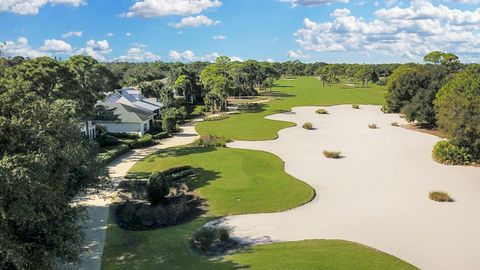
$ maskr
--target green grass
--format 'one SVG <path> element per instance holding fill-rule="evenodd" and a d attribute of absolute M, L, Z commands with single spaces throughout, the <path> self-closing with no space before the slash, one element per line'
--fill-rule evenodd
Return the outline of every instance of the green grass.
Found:
<path fill-rule="evenodd" d="M 225 259 L 232 261 L 238 265 L 247 266 L 251 269 L 259 270 L 274 269 L 300 269 L 357 270 L 398 270 L 419 269 L 395 257 L 359 244 L 346 241 L 336 240 L 308 240 L 306 241 L 288 242 L 265 245 L 254 246 L 252 249 L 245 252 L 240 252 L 226 257 Z"/>
<path fill-rule="evenodd" d="M 323 87 L 321 82 L 317 79 L 312 77 L 301 77 L 295 80 L 280 80 L 274 88 L 271 94 L 268 90 L 265 94 L 273 97 L 273 100 L 260 105 L 261 109 L 256 112 L 247 112 L 231 115 L 229 119 L 219 122 L 204 122 L 197 124 L 196 128 L 199 133 L 203 135 L 209 134 L 224 137 L 235 140 L 268 140 L 278 138 L 278 130 L 293 126 L 293 123 L 263 119 L 266 116 L 282 112 L 290 111 L 292 107 L 299 106 L 327 106 L 345 104 L 360 104 L 383 105 L 385 101 L 384 98 L 385 89 L 371 83 L 370 88 L 359 88 L 349 87 L 344 84 L 338 84 L 331 87 L 327 86 Z"/>
<path fill-rule="evenodd" d="M 239 149 L 192 147 L 182 147 L 159 153 L 143 160 L 134 165 L 130 172 L 134 173 L 151 172 L 157 170 L 164 170 L 174 167 L 189 165 L 198 170 L 198 177 L 188 185 L 191 189 L 195 189 L 197 193 L 208 201 L 210 214 L 220 216 L 236 214 L 283 211 L 304 204 L 313 198 L 314 192 L 310 186 L 285 173 L 283 162 L 275 155 L 265 152 Z"/>

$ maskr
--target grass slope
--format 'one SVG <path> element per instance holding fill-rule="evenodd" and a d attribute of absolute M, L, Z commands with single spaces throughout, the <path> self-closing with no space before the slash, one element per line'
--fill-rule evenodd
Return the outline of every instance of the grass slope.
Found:
<path fill-rule="evenodd" d="M 305 240 L 307 241 L 288 242 L 254 246 L 251 249 L 228 256 L 225 259 L 248 268 L 257 270 L 278 269 L 308 269 L 343 270 L 382 270 L 386 269 L 393 270 L 402 270 L 419 269 L 408 264 L 397 258 L 377 250 L 355 243 L 339 240 Z"/>
<path fill-rule="evenodd" d="M 130 171 L 134 173 L 151 172 L 157 170 L 164 170 L 174 167 L 188 165 L 194 167 L 199 172 L 197 177 L 189 186 L 208 201 L 210 214 L 220 216 L 237 214 L 282 211 L 302 205 L 312 199 L 314 192 L 310 186 L 285 173 L 283 162 L 276 156 L 266 152 L 239 149 L 190 147 L 181 147 L 153 155 L 137 163 Z"/>
<path fill-rule="evenodd" d="M 359 104 L 380 105 L 384 104 L 384 88 L 372 84 L 369 88 L 355 88 L 340 84 L 323 87 L 321 82 L 317 79 L 313 77 L 301 77 L 295 80 L 279 80 L 272 93 L 266 92 L 265 95 L 271 95 L 273 99 L 269 102 L 261 104 L 261 109 L 257 112 L 242 113 L 233 115 L 228 119 L 220 121 L 206 122 L 198 123 L 196 129 L 201 135 L 210 134 L 224 137 L 236 140 L 268 140 L 277 138 L 279 130 L 293 126 L 293 123 L 270 120 L 264 119 L 265 116 L 282 112 L 290 111 L 292 107 L 299 106 L 327 106 L 345 104 Z"/>

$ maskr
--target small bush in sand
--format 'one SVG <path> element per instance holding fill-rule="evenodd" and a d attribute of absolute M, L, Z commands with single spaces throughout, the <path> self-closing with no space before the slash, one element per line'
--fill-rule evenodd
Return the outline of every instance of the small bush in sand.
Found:
<path fill-rule="evenodd" d="M 399 127 L 399 124 L 397 122 L 393 122 L 392 121 L 391 126 L 398 127 Z"/>
<path fill-rule="evenodd" d="M 357 104 L 353 104 L 352 107 L 354 109 L 360 109 L 360 106 Z"/>
<path fill-rule="evenodd" d="M 328 111 L 324 109 L 319 109 L 315 111 L 317 112 L 315 113 L 320 114 L 328 114 Z"/>
<path fill-rule="evenodd" d="M 338 159 L 341 158 L 341 152 L 337 151 L 324 151 L 323 153 L 326 158 L 334 159 Z"/>
<path fill-rule="evenodd" d="M 379 127 L 375 124 L 370 124 L 367 126 L 371 129 L 376 129 Z"/>
<path fill-rule="evenodd" d="M 312 123 L 308 122 L 307 122 L 305 123 L 304 123 L 302 127 L 307 130 L 312 130 L 313 128 L 313 127 Z"/>
<path fill-rule="evenodd" d="M 453 201 L 451 197 L 450 197 L 448 193 L 444 192 L 434 191 L 429 193 L 429 198 L 434 201 L 441 202 L 451 202 Z"/>

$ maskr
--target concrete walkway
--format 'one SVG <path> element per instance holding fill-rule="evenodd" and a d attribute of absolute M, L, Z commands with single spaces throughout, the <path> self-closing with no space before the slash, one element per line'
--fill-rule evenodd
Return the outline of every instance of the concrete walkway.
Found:
<path fill-rule="evenodd" d="M 195 129 L 195 125 L 198 120 L 194 120 L 181 126 L 181 131 L 170 138 L 164 139 L 157 145 L 141 149 L 136 149 L 123 155 L 111 163 L 108 167 L 109 175 L 113 183 L 113 188 L 109 190 L 103 190 L 100 194 L 88 195 L 79 199 L 79 204 L 87 207 L 89 219 L 85 221 L 85 246 L 86 250 L 81 256 L 81 263 L 76 266 L 70 266 L 66 269 L 93 270 L 99 270 L 101 267 L 101 260 L 105 241 L 108 217 L 109 206 L 115 193 L 115 189 L 131 167 L 137 162 L 149 155 L 154 153 L 159 150 L 183 145 L 190 144 L 199 137 Z"/>

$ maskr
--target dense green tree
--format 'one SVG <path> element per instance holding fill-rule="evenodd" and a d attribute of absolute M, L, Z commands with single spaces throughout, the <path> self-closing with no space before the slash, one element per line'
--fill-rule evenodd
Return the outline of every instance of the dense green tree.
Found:
<path fill-rule="evenodd" d="M 443 56 L 444 54 L 440 51 L 433 51 L 424 56 L 424 61 L 428 63 L 432 63 L 436 65 L 440 64 L 442 61 Z"/>
<path fill-rule="evenodd" d="M 153 172 L 150 176 L 148 181 L 147 190 L 147 198 L 151 205 L 156 206 L 159 204 L 165 203 L 167 197 L 170 191 L 170 187 L 168 179 L 162 172 Z"/>
<path fill-rule="evenodd" d="M 195 99 L 195 95 L 196 96 L 194 91 L 195 89 L 194 84 L 195 86 L 195 82 L 193 78 L 187 75 L 181 74 L 176 80 L 174 84 L 174 88 L 178 95 L 183 95 L 185 99 L 191 103 L 194 103 Z"/>
<path fill-rule="evenodd" d="M 161 93 L 163 88 L 165 87 L 164 83 L 160 80 L 156 80 L 152 81 L 146 82 L 141 82 L 138 86 L 142 94 L 143 95 L 148 98 L 153 97 L 158 99 L 156 100 L 160 100 Z"/>
<path fill-rule="evenodd" d="M 83 117 L 79 111 L 89 101 L 84 101 L 77 78 L 66 65 L 49 58 L 42 57 L 7 68 L 4 77 L 0 79 L 0 262 L 0 269 L 51 269 L 68 262 L 76 262 L 82 245 L 83 227 L 78 221 L 84 216 L 83 208 L 72 206 L 72 199 L 78 192 L 98 182 L 102 172 L 96 161 L 96 148 L 94 143 L 89 141 L 80 130 L 80 123 Z"/>
<path fill-rule="evenodd" d="M 469 149 L 478 157 L 480 157 L 480 65 L 471 65 L 463 71 L 459 73 L 438 92 L 435 104 L 437 121 L 439 128 L 455 145 Z"/>

